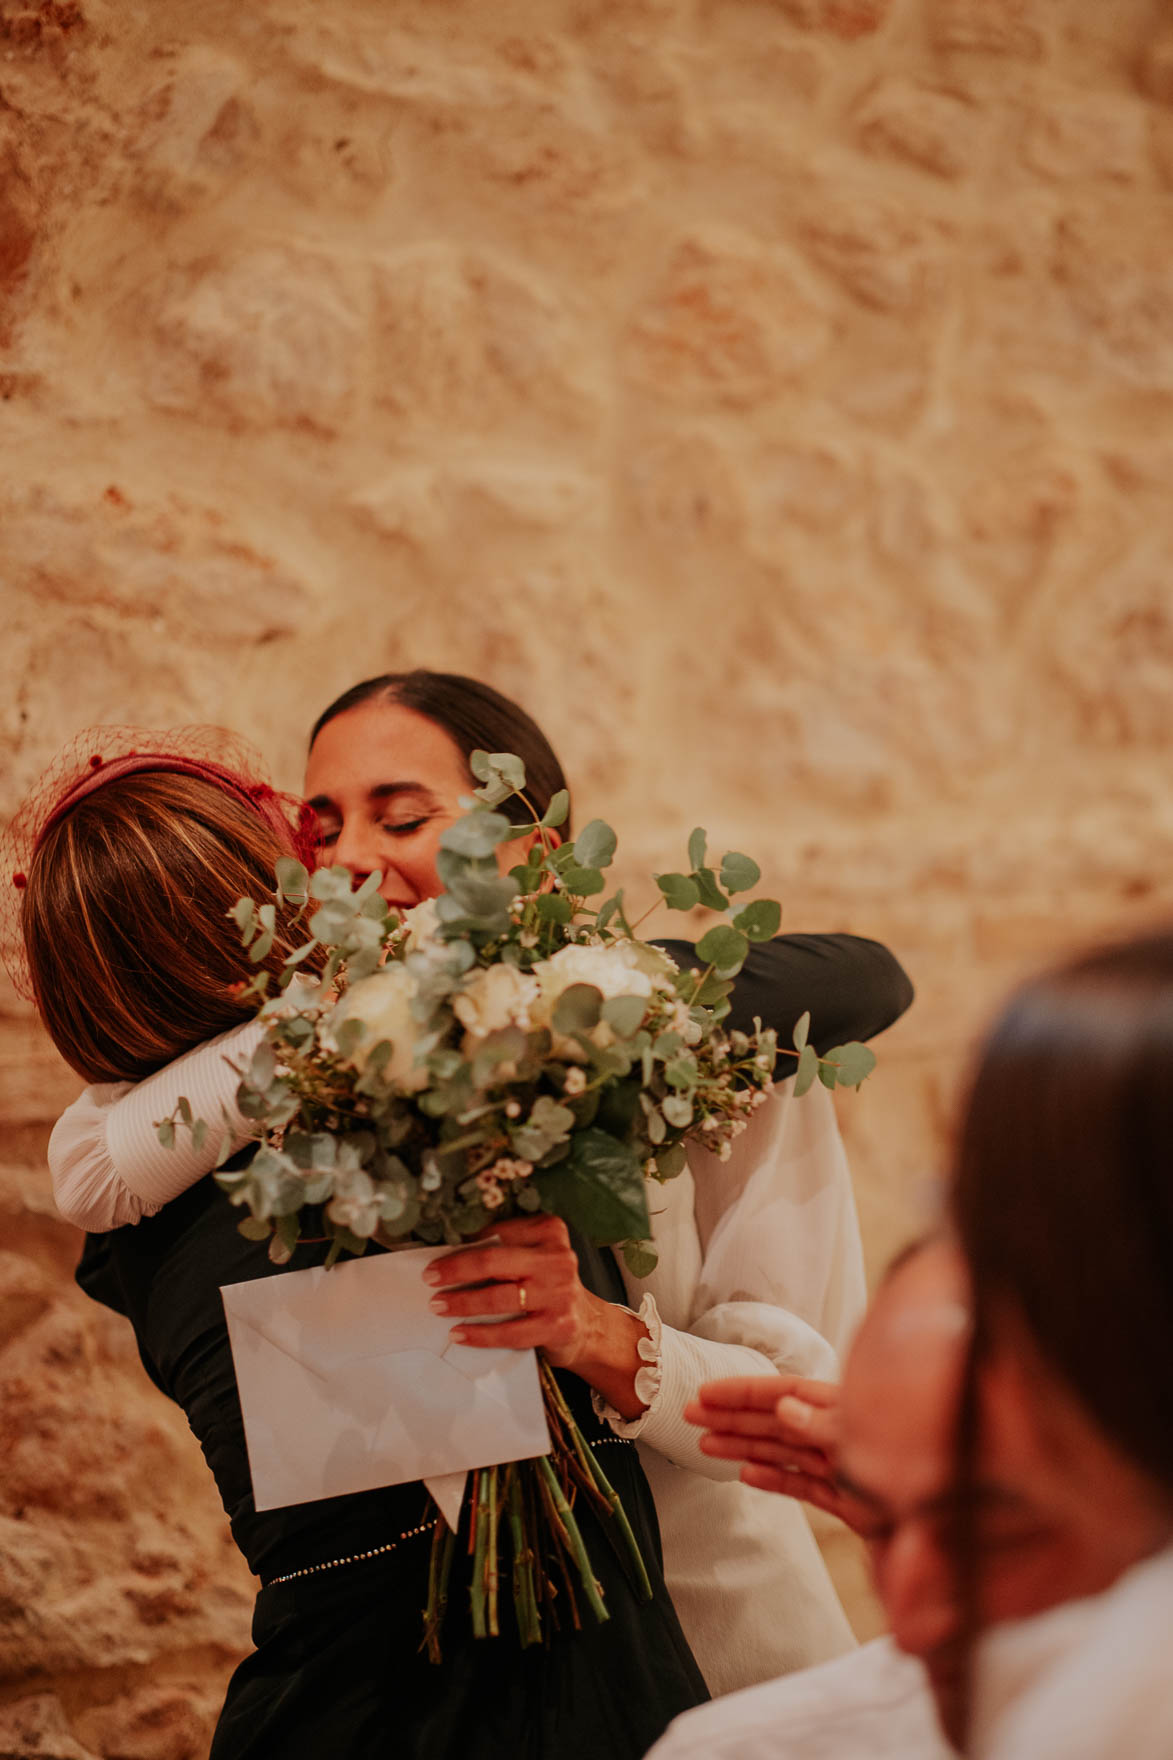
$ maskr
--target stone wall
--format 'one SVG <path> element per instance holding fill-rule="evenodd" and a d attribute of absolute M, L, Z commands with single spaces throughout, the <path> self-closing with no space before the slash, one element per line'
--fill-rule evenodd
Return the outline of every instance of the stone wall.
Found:
<path fill-rule="evenodd" d="M 583 809 L 614 818 L 631 873 L 673 865 L 691 823 L 758 854 L 793 927 L 850 928 L 889 940 L 919 984 L 917 1008 L 882 1044 L 883 1069 L 844 1109 L 872 1266 L 914 1229 L 943 1149 L 955 1078 L 974 1033 L 1011 980 L 1067 945 L 1157 916 L 1173 902 L 1172 754 L 1173 6 L 1152 0 L 259 0 L 0 0 L 0 566 L 4 611 L 0 808 L 7 810 L 64 737 L 89 721 L 221 721 L 252 736 L 292 786 L 312 714 L 355 677 L 416 662 L 480 673 L 533 708 L 564 755 Z M 177 1760 L 202 1754 L 231 1660 L 246 1646 L 249 1593 L 185 1424 L 143 1380 L 126 1330 L 71 1291 L 77 1240 L 54 1216 L 42 1160 L 47 1128 L 75 1085 L 9 992 L 0 1005 L 0 1530 L 0 1754 Z M 833 1541 L 862 1629 L 873 1628 L 855 1554 Z"/>

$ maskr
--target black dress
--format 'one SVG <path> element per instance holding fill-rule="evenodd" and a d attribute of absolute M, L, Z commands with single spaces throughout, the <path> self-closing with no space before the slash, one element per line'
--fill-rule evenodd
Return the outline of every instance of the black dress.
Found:
<path fill-rule="evenodd" d="M 184 1410 L 213 1472 L 239 1548 L 262 1582 L 254 1617 L 255 1652 L 235 1671 L 218 1726 L 210 1760 L 533 1760 L 637 1760 L 676 1714 L 708 1696 L 664 1587 L 656 1512 L 634 1445 L 616 1438 L 594 1418 L 587 1387 L 572 1374 L 558 1376 L 582 1428 L 623 1500 L 656 1591 L 650 1604 L 637 1605 L 615 1556 L 588 1509 L 576 1510 L 612 1616 L 599 1627 L 586 1612 L 581 1633 L 554 1635 L 546 1646 L 522 1652 L 510 1627 L 509 1595 L 501 1596 L 502 1636 L 495 1640 L 473 1640 L 458 1574 L 454 1569 L 442 1664 L 429 1663 L 420 1648 L 430 1538 L 421 1528 L 427 1499 L 420 1483 L 259 1513 L 254 1509 L 239 1404 L 219 1286 L 279 1272 L 260 1246 L 237 1233 L 238 1214 L 207 1179 L 147 1220 L 88 1240 L 77 1275 L 83 1290 L 131 1318 L 146 1372 Z M 754 947 L 734 989 L 729 1025 L 750 1028 L 757 1014 L 787 1042 L 798 1014 L 811 1008 L 810 1042 L 821 1050 L 851 1038 L 867 1039 L 894 1021 L 911 1002 L 912 988 L 897 961 L 878 943 L 844 935 L 791 935 Z M 585 1286 L 610 1301 L 626 1301 L 613 1255 L 579 1245 L 580 1272 Z M 683 966 L 695 956 L 691 943 L 661 942 Z M 302 1248 L 290 1269 L 320 1262 L 321 1248 Z"/>
<path fill-rule="evenodd" d="M 579 1500 L 576 1512 L 611 1615 L 601 1626 L 584 1607 L 581 1631 L 553 1634 L 547 1644 L 522 1651 L 516 1640 L 509 1593 L 501 1594 L 501 1637 L 474 1640 L 467 1613 L 467 1562 L 458 1548 L 443 1635 L 443 1662 L 432 1664 L 420 1650 L 431 1537 L 422 1525 L 427 1499 L 419 1482 L 258 1513 L 253 1504 L 241 1415 L 219 1285 L 282 1272 L 236 1230 L 240 1215 L 208 1178 L 149 1219 L 90 1241 L 77 1274 L 83 1289 L 130 1317 L 147 1374 L 182 1406 L 216 1480 L 235 1540 L 261 1583 L 252 1626 L 256 1649 L 232 1676 L 210 1760 L 548 1760 L 638 1760 L 675 1715 L 709 1696 L 663 1583 L 659 1535 L 652 1498 L 633 1444 L 616 1439 L 594 1416 L 586 1384 L 568 1372 L 558 1378 L 585 1435 L 623 1501 L 656 1591 L 651 1603 L 638 1604 L 608 1539 Z M 608 1300 L 625 1300 L 613 1255 L 579 1245 L 583 1284 Z M 321 1261 L 322 1247 L 300 1248 L 290 1269 Z"/>

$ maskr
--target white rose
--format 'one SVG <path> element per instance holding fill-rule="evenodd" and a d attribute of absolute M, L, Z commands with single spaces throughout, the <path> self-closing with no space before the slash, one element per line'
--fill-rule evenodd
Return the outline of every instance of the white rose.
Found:
<path fill-rule="evenodd" d="M 396 1086 L 409 1091 L 425 1088 L 430 1078 L 427 1069 L 415 1063 L 415 1046 L 421 1028 L 410 1011 L 417 992 L 416 980 L 400 962 L 392 962 L 352 985 L 332 1012 L 329 1036 L 322 1034 L 329 1049 L 336 1045 L 335 1034 L 345 1021 L 358 1020 L 366 1030 L 364 1037 L 351 1056 L 352 1065 L 361 1071 L 375 1046 L 385 1040 L 392 1044 L 392 1054 L 384 1069 L 385 1077 Z"/>
<path fill-rule="evenodd" d="M 474 1056 L 487 1035 L 513 1024 L 528 1031 L 531 1025 L 531 1010 L 540 997 L 540 989 L 536 980 L 510 965 L 498 964 L 472 972 L 462 989 L 452 998 L 453 1012 L 467 1031 L 463 1047 L 465 1056 Z"/>
<path fill-rule="evenodd" d="M 405 952 L 412 953 L 419 951 L 436 940 L 439 923 L 435 898 L 429 898 L 401 914 L 401 925 L 407 932 L 404 944 Z"/>
<path fill-rule="evenodd" d="M 557 1002 L 565 990 L 576 984 L 589 984 L 600 991 L 605 1001 L 620 996 L 651 997 L 655 991 L 671 990 L 674 967 L 668 957 L 647 945 L 624 940 L 608 944 L 566 946 L 548 959 L 534 964 L 533 973 L 541 988 L 541 1000 L 533 1012 L 534 1024 L 551 1025 Z M 613 1042 L 614 1035 L 605 1022 L 598 1023 L 591 1036 L 601 1047 Z M 557 1036 L 555 1048 L 560 1055 L 581 1055 L 573 1041 Z"/>

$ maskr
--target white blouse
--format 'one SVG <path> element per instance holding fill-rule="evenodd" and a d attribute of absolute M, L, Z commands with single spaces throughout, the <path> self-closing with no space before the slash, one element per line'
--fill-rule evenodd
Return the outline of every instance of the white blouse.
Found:
<path fill-rule="evenodd" d="M 617 1435 L 636 1440 L 653 1492 L 662 1531 L 666 1579 L 691 1646 L 713 1693 L 724 1693 L 840 1654 L 855 1642 L 800 1504 L 742 1485 L 736 1464 L 700 1453 L 700 1432 L 683 1420 L 682 1410 L 703 1382 L 723 1377 L 787 1372 L 830 1380 L 866 1301 L 862 1253 L 850 1178 L 830 1096 L 819 1084 L 795 1101 L 790 1079 L 752 1117 L 727 1162 L 694 1145 L 684 1174 L 649 1191 L 659 1263 L 646 1279 L 634 1279 L 620 1263 L 631 1306 L 643 1316 L 649 1333 L 637 1387 L 648 1408 L 632 1423 L 595 1400 Z M 155 1126 L 186 1095 L 194 1116 L 225 1123 L 242 1144 L 251 1133 L 234 1105 L 237 1064 L 250 1055 L 262 1029 L 253 1022 L 197 1049 L 136 1086 L 91 1087 L 67 1110 L 53 1132 L 48 1152 L 57 1206 L 67 1221 L 96 1232 L 150 1215 L 209 1171 L 212 1142 L 197 1156 L 181 1130 L 174 1150 L 160 1147 Z"/>
<path fill-rule="evenodd" d="M 1173 1656 L 1173 1545 L 1133 1567 L 1101 1595 L 1063 1604 L 1034 1618 L 995 1628 L 983 1642 L 977 1663 L 972 1751 L 978 1760 L 1125 1760 L 1168 1760 L 1173 1754 L 1173 1693 L 1169 1681 Z"/>

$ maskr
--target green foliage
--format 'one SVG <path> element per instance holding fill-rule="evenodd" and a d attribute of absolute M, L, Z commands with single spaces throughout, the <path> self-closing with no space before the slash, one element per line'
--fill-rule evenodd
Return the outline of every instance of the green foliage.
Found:
<path fill-rule="evenodd" d="M 589 1033 L 601 1017 L 603 1002 L 602 992 L 595 986 L 579 983 L 570 986 L 560 994 L 554 1011 L 553 1024 L 558 1031 L 566 1034 Z"/>
<path fill-rule="evenodd" d="M 568 893 L 580 897 L 594 896 L 604 891 L 606 883 L 603 874 L 598 868 L 590 866 L 580 866 L 576 863 L 563 867 L 561 874 L 562 884 Z"/>
<path fill-rule="evenodd" d="M 819 1071 L 819 1060 L 813 1047 L 808 1044 L 803 1047 L 798 1060 L 794 1090 L 794 1096 L 799 1097 L 809 1090 Z"/>
<path fill-rule="evenodd" d="M 599 869 L 608 867 L 613 860 L 617 845 L 616 833 L 602 820 L 597 819 L 590 822 L 576 838 L 573 845 L 574 860 L 581 867 Z"/>
<path fill-rule="evenodd" d="M 650 1241 L 639 1241 L 629 1240 L 624 1243 L 622 1248 L 624 1260 L 628 1270 L 633 1277 L 642 1279 L 650 1275 L 658 1263 L 658 1254 Z"/>
<path fill-rule="evenodd" d="M 690 911 L 700 902 L 700 892 L 696 882 L 691 877 L 678 873 L 671 873 L 654 877 L 659 888 L 669 908 L 681 911 Z"/>
<path fill-rule="evenodd" d="M 632 1147 L 592 1127 L 573 1137 L 569 1155 L 554 1168 L 534 1175 L 534 1183 L 542 1198 L 543 1207 L 562 1217 L 572 1227 L 578 1228 L 593 1243 L 602 1245 L 650 1237 L 651 1227 L 641 1163 Z"/>
<path fill-rule="evenodd" d="M 752 901 L 732 918 L 733 926 L 752 942 L 765 942 L 777 935 L 781 924 L 781 906 L 774 900 L 761 899 Z"/>
<path fill-rule="evenodd" d="M 876 1061 L 875 1055 L 867 1045 L 859 1042 L 851 1042 L 830 1049 L 825 1055 L 824 1063 L 835 1070 L 838 1084 L 847 1087 L 859 1087 L 875 1067 Z"/>
<path fill-rule="evenodd" d="M 748 890 L 757 885 L 761 877 L 761 871 L 757 863 L 747 856 L 736 852 L 729 852 L 724 856 L 720 872 L 720 884 L 731 894 Z"/>
<path fill-rule="evenodd" d="M 707 909 L 723 912 L 728 908 L 728 901 L 720 889 L 712 869 L 704 866 L 694 869 L 691 876 L 698 889 L 700 903 Z"/>
<path fill-rule="evenodd" d="M 603 1019 L 620 1038 L 629 1038 L 640 1028 L 648 1007 L 647 999 L 640 995 L 614 997 L 603 1003 L 601 1013 Z"/>
<path fill-rule="evenodd" d="M 515 754 L 474 752 L 469 762 L 476 785 L 463 817 L 444 829 L 437 858 L 441 895 L 402 926 L 380 895 L 377 872 L 357 885 L 341 865 L 311 873 L 290 857 L 279 862 L 271 898 L 238 900 L 231 913 L 256 974 L 246 991 L 260 1003 L 266 1036 L 241 1073 L 236 1103 L 258 1139 L 253 1160 L 216 1175 L 250 1235 L 280 1264 L 292 1257 L 311 1209 L 309 1233 L 330 1239 L 327 1264 L 374 1238 L 456 1242 L 506 1215 L 551 1209 L 595 1241 L 620 1244 L 636 1276 L 654 1266 L 645 1180 L 675 1178 L 683 1169 L 690 1140 L 722 1153 L 745 1123 L 747 1091 L 769 1087 L 777 1049 L 773 1032 L 723 1033 L 729 993 L 751 945 L 779 932 L 781 907 L 769 898 L 732 903 L 761 880 L 757 863 L 735 850 L 710 864 L 707 834 L 698 826 L 688 838 L 688 870 L 655 875 L 656 902 L 682 912 L 705 907 L 722 919 L 699 940 L 695 970 L 679 973 L 637 938 L 647 907 L 628 913 L 623 890 L 606 895 L 605 871 L 616 859 L 616 833 L 598 818 L 565 844 L 553 834 L 569 822 L 570 797 L 560 790 L 541 817 L 525 793 L 525 767 Z M 845 1044 L 820 1060 L 807 1042 L 809 1015 L 795 1026 L 796 1087 L 859 1085 L 875 1062 L 865 1046 Z M 161 1144 L 172 1145 L 181 1129 L 205 1144 L 210 1128 L 184 1101 L 157 1128 Z M 550 1008 L 543 961 L 574 947 L 573 978 Z M 274 945 L 279 931 L 295 944 L 272 999 L 265 965 Z M 500 850 L 530 844 L 505 875 L 500 870 Z M 292 983 L 299 971 L 325 961 L 316 984 Z M 346 1013 L 334 1014 L 335 983 L 346 998 Z M 597 959 L 600 982 L 581 981 Z M 221 1162 L 233 1151 L 229 1136 L 220 1145 Z"/>
<path fill-rule="evenodd" d="M 478 858 L 494 857 L 498 845 L 512 837 L 515 829 L 509 820 L 502 815 L 489 812 L 473 812 L 447 826 L 441 835 L 441 847 L 459 856 Z"/>
<path fill-rule="evenodd" d="M 708 931 L 697 944 L 697 954 L 707 964 L 712 965 L 718 979 L 732 977 L 741 969 L 748 951 L 748 940 L 740 930 L 729 925 L 721 924 Z"/>

